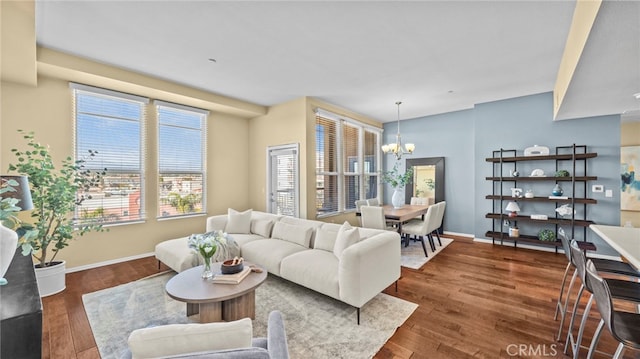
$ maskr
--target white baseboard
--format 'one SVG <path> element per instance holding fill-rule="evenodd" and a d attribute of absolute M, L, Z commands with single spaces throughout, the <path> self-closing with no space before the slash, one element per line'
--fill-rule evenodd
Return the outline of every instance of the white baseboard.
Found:
<path fill-rule="evenodd" d="M 470 238 L 474 238 L 474 235 L 471 234 L 461 233 L 446 231 L 442 232 L 447 235 L 457 236 Z"/>
<path fill-rule="evenodd" d="M 69 268 L 66 269 L 66 273 L 70 273 L 89 269 L 93 269 L 98 267 L 134 260 L 154 256 L 156 252 L 149 252 L 142 254 L 106 261 L 80 266 Z"/>

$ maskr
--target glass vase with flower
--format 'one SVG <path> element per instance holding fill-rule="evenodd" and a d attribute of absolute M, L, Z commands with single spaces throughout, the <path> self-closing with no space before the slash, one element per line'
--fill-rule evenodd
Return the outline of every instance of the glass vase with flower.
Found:
<path fill-rule="evenodd" d="M 216 238 L 224 236 L 220 230 L 203 234 L 193 234 L 188 239 L 188 246 L 197 253 L 199 254 L 203 262 L 203 268 L 202 279 L 211 279 L 214 274 L 211 268 L 212 257 L 214 256 L 217 250 L 217 245 Z"/>

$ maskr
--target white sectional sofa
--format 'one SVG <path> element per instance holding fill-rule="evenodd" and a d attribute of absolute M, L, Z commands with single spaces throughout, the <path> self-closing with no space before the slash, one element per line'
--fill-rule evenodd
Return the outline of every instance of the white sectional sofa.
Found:
<path fill-rule="evenodd" d="M 206 223 L 206 231 L 221 230 L 225 231 L 239 244 L 242 256 L 245 260 L 259 264 L 270 273 L 349 304 L 358 309 L 358 322 L 361 307 L 380 292 L 398 280 L 400 276 L 400 236 L 397 232 L 354 227 L 353 229 L 347 224 L 341 225 L 277 215 L 251 210 L 240 213 L 230 210 L 229 214 L 209 217 Z M 156 258 L 178 272 L 199 264 L 197 257 L 187 249 L 187 237 L 159 243 L 156 249 Z"/>

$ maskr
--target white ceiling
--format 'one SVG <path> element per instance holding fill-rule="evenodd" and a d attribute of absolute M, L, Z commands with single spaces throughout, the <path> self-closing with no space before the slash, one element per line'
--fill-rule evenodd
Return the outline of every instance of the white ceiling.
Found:
<path fill-rule="evenodd" d="M 552 91 L 572 18 L 575 1 L 287 1 L 63 1 L 39 0 L 36 4 L 36 32 L 39 45 L 261 105 L 273 105 L 304 96 L 312 96 L 384 122 L 396 120 L 396 101 L 402 100 L 401 118 L 406 119 L 470 108 L 478 103 Z M 640 108 L 640 102 L 631 96 L 640 91 L 640 1 L 604 3 L 594 29 L 560 114 L 561 119 L 616 113 Z"/>

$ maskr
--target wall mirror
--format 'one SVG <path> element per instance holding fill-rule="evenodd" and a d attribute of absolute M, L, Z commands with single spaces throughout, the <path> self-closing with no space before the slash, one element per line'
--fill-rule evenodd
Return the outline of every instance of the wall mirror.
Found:
<path fill-rule="evenodd" d="M 444 157 L 431 157 L 427 158 L 406 159 L 406 169 L 413 168 L 413 177 L 412 182 L 407 185 L 405 189 L 405 203 L 411 203 L 411 197 L 423 197 L 428 199 L 428 203 L 431 204 L 446 200 L 444 196 L 445 181 L 444 183 Z"/>

